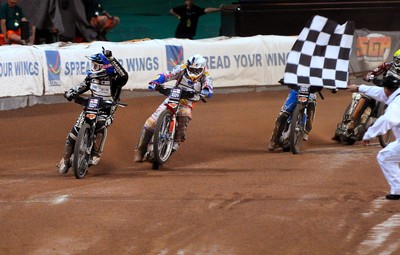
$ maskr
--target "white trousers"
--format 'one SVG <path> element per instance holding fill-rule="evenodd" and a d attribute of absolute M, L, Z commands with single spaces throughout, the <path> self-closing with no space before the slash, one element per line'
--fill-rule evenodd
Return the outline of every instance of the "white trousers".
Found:
<path fill-rule="evenodd" d="M 399 166 L 400 158 L 400 139 L 397 140 L 389 144 L 379 152 L 377 156 L 377 160 L 384 175 L 387 181 L 390 186 L 390 194 L 400 194 L 400 170 Z"/>

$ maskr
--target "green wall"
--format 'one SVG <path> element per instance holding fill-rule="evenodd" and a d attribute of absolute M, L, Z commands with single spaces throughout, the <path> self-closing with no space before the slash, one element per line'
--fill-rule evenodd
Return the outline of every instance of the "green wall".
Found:
<path fill-rule="evenodd" d="M 143 38 L 158 39 L 173 38 L 178 21 L 169 11 L 173 7 L 184 4 L 184 0 L 103 0 L 103 7 L 112 15 L 119 16 L 121 20 L 121 24 L 108 34 L 109 40 L 116 42 Z M 209 38 L 219 36 L 220 24 L 221 26 L 220 12 L 210 13 L 200 17 L 197 32 L 195 39 Z M 233 1 L 199 0 L 195 0 L 195 4 L 203 8 L 210 7 L 218 7 L 222 4 L 229 5 Z"/>

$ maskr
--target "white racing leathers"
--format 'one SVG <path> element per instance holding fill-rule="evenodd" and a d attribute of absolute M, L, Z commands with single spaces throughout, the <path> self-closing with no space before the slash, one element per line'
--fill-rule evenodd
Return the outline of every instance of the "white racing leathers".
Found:
<path fill-rule="evenodd" d="M 384 175 L 390 187 L 390 194 L 400 194 L 400 170 L 399 166 L 400 158 L 400 95 L 400 89 L 398 89 L 388 97 L 385 95 L 383 87 L 361 85 L 358 91 L 362 92 L 378 101 L 383 102 L 388 105 L 384 115 L 378 118 L 374 124 L 370 127 L 364 135 L 363 140 L 370 140 L 376 136 L 385 134 L 390 128 L 397 139 L 390 143 L 378 153 L 377 160 Z"/>

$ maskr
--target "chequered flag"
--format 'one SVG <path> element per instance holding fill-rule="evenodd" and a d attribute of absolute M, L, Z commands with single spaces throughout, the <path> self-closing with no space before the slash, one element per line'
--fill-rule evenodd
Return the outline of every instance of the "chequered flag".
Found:
<path fill-rule="evenodd" d="M 354 23 L 349 21 L 342 25 L 340 25 L 333 21 L 321 16 L 316 15 L 309 21 L 307 25 L 300 34 L 288 56 L 284 77 L 284 84 L 291 85 L 301 85 L 322 86 L 326 88 L 346 88 L 348 82 L 349 62 L 353 39 L 354 29 Z"/>

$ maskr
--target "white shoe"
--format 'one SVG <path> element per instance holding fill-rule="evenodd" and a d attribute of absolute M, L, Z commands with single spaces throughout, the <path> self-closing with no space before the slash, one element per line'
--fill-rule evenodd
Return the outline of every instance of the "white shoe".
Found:
<path fill-rule="evenodd" d="M 305 133 L 303 136 L 303 140 L 306 141 L 308 141 L 309 135 Z"/>
<path fill-rule="evenodd" d="M 96 156 L 93 156 L 90 161 L 89 164 L 92 165 L 97 165 L 100 160 L 100 157 Z"/>
<path fill-rule="evenodd" d="M 70 160 L 66 160 L 62 159 L 57 165 L 59 173 L 64 174 L 64 175 L 68 173 L 69 168 L 71 167 L 71 163 Z"/>

